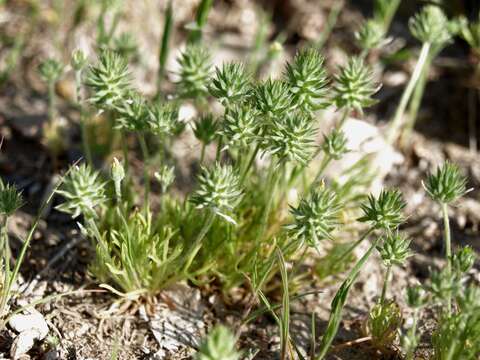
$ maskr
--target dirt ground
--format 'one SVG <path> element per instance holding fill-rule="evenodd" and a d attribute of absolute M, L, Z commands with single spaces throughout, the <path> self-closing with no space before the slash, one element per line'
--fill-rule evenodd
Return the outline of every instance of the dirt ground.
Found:
<path fill-rule="evenodd" d="M 53 294 L 66 294 L 38 307 L 47 320 L 51 330 L 49 338 L 32 349 L 24 359 L 110 359 L 113 353 L 120 359 L 189 359 L 202 335 L 215 323 L 222 322 L 237 330 L 246 305 L 246 289 L 238 289 L 226 299 L 219 293 L 185 284 L 179 284 L 161 295 L 155 304 L 135 304 L 125 309 L 114 296 L 98 287 L 89 276 L 87 269 L 93 250 L 80 236 L 77 226 L 69 217 L 51 208 L 43 219 L 31 245 L 21 276 L 19 306 Z M 447 159 L 459 164 L 473 189 L 451 213 L 454 246 L 470 245 L 480 253 L 480 156 L 469 151 L 467 126 L 470 67 L 467 46 L 459 41 L 442 53 L 434 64 L 410 147 L 402 151 L 403 161 L 386 176 L 385 185 L 399 187 L 408 204 L 405 212 L 410 217 L 403 230 L 412 237 L 415 254 L 404 268 L 395 273 L 390 292 L 402 307 L 406 285 L 427 280 L 429 268 L 443 264 L 442 236 L 439 207 L 426 197 L 421 182 L 432 167 Z M 66 0 L 61 18 L 42 4 L 38 23 L 34 29 L 29 28 L 27 7 L 24 1 L 12 1 L 5 5 L 0 22 L 0 33 L 10 34 L 20 30 L 26 34 L 24 50 L 19 64 L 8 80 L 0 86 L 0 133 L 4 140 L 0 154 L 0 176 L 23 190 L 27 203 L 9 224 L 13 250 L 17 252 L 42 199 L 52 184 L 52 178 L 81 156 L 78 126 L 71 126 L 68 135 L 69 147 L 54 164 L 40 140 L 40 129 L 47 116 L 46 89 L 36 73 L 37 64 L 46 54 L 67 58 L 75 44 L 87 44 L 92 40 L 93 24 L 83 24 L 73 32 L 71 23 L 73 7 Z M 350 294 L 340 332 L 336 339 L 330 359 L 397 359 L 398 354 L 378 354 L 367 342 L 355 341 L 362 338 L 361 325 L 382 281 L 382 269 L 379 258 L 373 257 Z M 285 56 L 272 63 L 265 71 L 281 71 L 284 58 L 292 55 L 297 47 L 319 38 L 334 1 L 290 0 L 266 2 L 262 5 L 273 10 L 271 38 L 281 33 L 286 35 Z M 215 48 L 215 61 L 246 56 L 253 42 L 258 21 L 255 2 L 244 0 L 216 1 L 205 33 Z M 135 67 L 135 77 L 145 93 L 153 93 L 157 51 L 163 19 L 164 2 L 149 0 L 138 2 L 126 1 L 127 8 L 120 24 L 120 29 L 127 29 L 137 35 L 142 58 L 142 64 Z M 316 292 L 293 301 L 291 333 L 296 342 L 307 354 L 310 350 L 311 316 L 315 316 L 316 333 L 321 335 L 328 318 L 330 302 L 338 286 L 334 279 L 319 280 L 313 273 L 314 258 L 306 261 L 305 270 L 311 274 L 301 293 Z M 370 11 L 368 1 L 347 1 L 336 26 L 324 49 L 328 66 L 332 69 L 345 58 L 340 48 L 355 52 L 352 31 Z M 408 62 L 376 64 L 384 68 L 381 81 L 385 84 L 378 95 L 380 103 L 367 111 L 366 120 L 381 129 L 391 116 L 412 65 Z M 280 336 L 274 319 L 265 314 L 242 328 L 240 343 L 246 358 L 277 359 Z M 174 55 L 184 42 L 184 26 L 191 21 L 198 0 L 175 1 L 175 32 L 169 69 L 175 69 Z M 79 117 L 67 101 L 72 92 L 73 78 L 67 77 L 56 89 L 61 98 L 60 111 L 66 122 L 75 125 Z M 175 144 L 183 173 L 178 192 L 189 187 L 190 172 L 196 155 L 184 144 Z M 409 35 L 404 14 L 409 14 L 411 3 L 406 0 L 392 26 L 392 35 L 401 42 L 416 44 Z M 12 341 L 12 332 L 4 331 L 0 336 L 0 358 L 6 358 Z M 429 337 L 424 337 L 418 351 L 418 358 L 429 358 Z M 434 313 L 425 313 L 420 325 L 428 335 Z M 470 276 L 480 282 L 480 268 L 477 263 Z M 280 301 L 280 294 L 271 293 L 272 300 Z M 410 316 L 405 309 L 404 318 Z"/>

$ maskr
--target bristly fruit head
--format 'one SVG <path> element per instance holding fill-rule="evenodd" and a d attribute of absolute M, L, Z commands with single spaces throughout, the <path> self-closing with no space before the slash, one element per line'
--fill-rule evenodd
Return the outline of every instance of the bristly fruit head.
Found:
<path fill-rule="evenodd" d="M 406 204 L 402 198 L 401 193 L 397 190 L 383 190 L 377 198 L 370 194 L 368 198 L 368 203 L 362 204 L 361 206 L 364 216 L 358 219 L 359 221 L 366 222 L 370 222 L 373 227 L 388 230 L 396 229 L 401 224 L 405 221 L 402 211 L 405 208 Z"/>
<path fill-rule="evenodd" d="M 39 66 L 39 71 L 40 75 L 45 82 L 50 83 L 55 82 L 59 79 L 63 72 L 64 68 L 62 64 L 58 61 L 54 59 L 50 58 L 42 62 Z"/>
<path fill-rule="evenodd" d="M 437 5 L 428 5 L 423 7 L 421 11 L 414 15 L 409 21 L 409 28 L 413 36 L 423 43 L 438 44 L 443 44 L 449 42 L 451 39 L 451 35 L 449 32 L 449 23 L 447 18 L 443 11 Z"/>
<path fill-rule="evenodd" d="M 347 139 L 344 132 L 341 130 L 334 128 L 328 135 L 324 136 L 324 141 L 322 145 L 322 149 L 326 155 L 335 160 L 338 160 L 342 158 L 344 154 L 348 152 L 346 145 L 347 143 Z"/>
<path fill-rule="evenodd" d="M 292 100 L 289 86 L 284 81 L 268 79 L 254 88 L 253 93 L 253 99 L 255 106 L 262 115 L 265 115 L 270 118 L 281 116 L 286 112 L 292 108 Z"/>
<path fill-rule="evenodd" d="M 205 145 L 208 145 L 214 141 L 217 136 L 217 132 L 219 125 L 218 121 L 213 117 L 212 113 L 207 113 L 202 115 L 198 120 L 194 122 L 193 127 L 193 131 L 195 136 L 199 141 Z"/>
<path fill-rule="evenodd" d="M 221 124 L 221 128 L 220 133 L 227 138 L 229 144 L 241 145 L 239 146 L 245 147 L 252 143 L 257 138 L 259 126 L 258 117 L 258 112 L 248 104 L 242 105 L 234 105 L 228 108 L 225 113 L 224 118 Z"/>
<path fill-rule="evenodd" d="M 293 101 L 302 111 L 310 112 L 327 107 L 330 103 L 327 101 L 328 83 L 327 73 L 324 66 L 324 59 L 318 50 L 312 48 L 298 52 L 292 63 L 287 63 L 285 73 L 286 80 L 290 86 L 290 92 L 292 93 Z"/>
<path fill-rule="evenodd" d="M 236 340 L 234 336 L 226 327 L 219 325 L 214 328 L 208 335 L 206 339 L 201 344 L 199 350 L 195 357 L 196 360 L 236 360 L 240 359 L 240 355 L 235 348 Z"/>
<path fill-rule="evenodd" d="M 407 238 L 408 237 L 401 235 L 398 231 L 394 233 L 388 232 L 383 240 L 382 245 L 378 246 L 377 249 L 381 257 L 383 262 L 387 267 L 391 266 L 396 265 L 400 266 L 404 264 L 408 257 L 412 255 L 410 248 L 411 239 Z"/>
<path fill-rule="evenodd" d="M 368 19 L 362 26 L 355 34 L 355 37 L 360 48 L 366 50 L 370 50 L 378 48 L 384 43 L 385 39 L 385 29 L 382 23 L 375 19 Z"/>
<path fill-rule="evenodd" d="M 198 177 L 198 187 L 189 200 L 199 209 L 208 209 L 228 221 L 235 224 L 235 220 L 231 217 L 231 213 L 241 200 L 242 194 L 239 177 L 231 166 L 223 166 L 217 163 L 211 168 L 202 167 L 201 173 Z"/>
<path fill-rule="evenodd" d="M 374 105 L 377 101 L 371 97 L 378 91 L 380 87 L 375 81 L 372 69 L 359 57 L 351 57 L 346 66 L 341 67 L 339 72 L 335 77 L 335 82 L 333 87 L 334 95 L 334 100 L 338 108 L 343 108 L 355 110 L 362 113 L 363 109 L 364 108 Z"/>
<path fill-rule="evenodd" d="M 74 219 L 82 214 L 87 217 L 92 218 L 96 216 L 95 208 L 106 201 L 105 192 L 105 184 L 99 180 L 99 173 L 93 170 L 87 164 L 82 164 L 79 166 L 74 166 L 69 172 L 57 193 L 66 198 L 65 202 L 56 207 L 57 210 L 71 214 Z"/>
<path fill-rule="evenodd" d="M 71 63 L 72 67 L 75 71 L 79 71 L 84 69 L 87 65 L 88 64 L 88 60 L 86 55 L 82 50 L 78 49 L 77 49 L 72 52 L 71 59 Z"/>
<path fill-rule="evenodd" d="M 447 161 L 443 165 L 438 167 L 435 173 L 429 175 L 424 185 L 426 191 L 433 200 L 443 204 L 447 204 L 457 200 L 467 192 L 466 188 L 467 178 L 461 174 L 458 166 Z"/>
<path fill-rule="evenodd" d="M 176 133 L 178 129 L 183 126 L 179 119 L 179 109 L 178 104 L 171 102 L 164 103 L 156 103 L 148 107 L 148 127 L 150 132 L 157 136 L 162 137 Z"/>
<path fill-rule="evenodd" d="M 286 226 L 290 236 L 303 242 L 306 242 L 309 246 L 316 247 L 321 240 L 331 238 L 331 234 L 339 222 L 339 216 L 341 209 L 341 205 L 335 193 L 325 187 L 318 190 L 313 190 L 307 197 L 302 199 L 297 207 L 291 207 L 290 211 L 295 222 Z"/>
<path fill-rule="evenodd" d="M 22 195 L 15 187 L 9 184 L 4 187 L 0 180 L 0 214 L 9 217 L 18 209 L 23 205 Z"/>
<path fill-rule="evenodd" d="M 315 151 L 314 142 L 316 131 L 309 117 L 299 112 L 294 113 L 288 113 L 277 119 L 269 126 L 263 139 L 263 146 L 264 152 L 276 157 L 279 162 L 286 162 L 291 161 L 306 165 L 311 159 Z"/>
<path fill-rule="evenodd" d="M 211 83 L 209 87 L 209 91 L 211 95 L 219 100 L 223 104 L 226 106 L 236 103 L 243 100 L 250 90 L 250 76 L 247 72 L 244 65 L 241 63 L 232 63 L 224 63 L 221 68 L 216 67 L 215 74 L 211 80 Z"/>
<path fill-rule="evenodd" d="M 184 51 L 180 55 L 177 59 L 180 66 L 180 70 L 179 74 L 180 78 L 177 84 L 180 97 L 189 98 L 205 97 L 208 92 L 208 86 L 211 73 L 211 58 L 209 52 L 205 49 L 197 45 L 188 45 Z"/>
<path fill-rule="evenodd" d="M 123 32 L 117 37 L 113 38 L 113 47 L 114 51 L 127 59 L 134 57 L 138 52 L 138 45 L 135 37 L 132 33 L 128 32 Z"/>
<path fill-rule="evenodd" d="M 476 21 L 469 21 L 466 17 L 462 16 L 457 20 L 458 26 L 458 31 L 460 35 L 469 45 L 475 53 L 479 56 L 480 54 L 480 18 Z"/>
<path fill-rule="evenodd" d="M 109 110 L 115 109 L 129 91 L 130 87 L 130 76 L 127 61 L 117 53 L 107 50 L 101 53 L 97 64 L 90 66 L 85 84 L 92 89 L 93 93 L 90 101 L 101 108 Z"/>
<path fill-rule="evenodd" d="M 452 266 L 454 270 L 459 274 L 464 274 L 471 270 L 476 260 L 476 255 L 474 250 L 470 246 L 466 246 L 456 252 L 452 257 Z"/>
<path fill-rule="evenodd" d="M 159 182 L 161 189 L 162 193 L 165 193 L 172 183 L 174 182 L 175 178 L 175 168 L 172 166 L 170 166 L 165 165 L 161 167 L 159 171 L 155 172 L 154 175 L 155 179 Z"/>
<path fill-rule="evenodd" d="M 407 290 L 406 302 L 409 307 L 413 309 L 417 309 L 422 307 L 426 305 L 428 302 L 428 297 L 426 292 L 423 287 L 419 285 L 414 285 L 416 286 L 408 287 Z"/>
<path fill-rule="evenodd" d="M 459 289 L 460 284 L 455 273 L 451 272 L 446 268 L 439 271 L 432 271 L 430 275 L 430 284 L 428 289 L 433 296 L 438 300 L 443 302 L 446 299 L 451 297 L 457 293 Z"/>
<path fill-rule="evenodd" d="M 117 105 L 118 116 L 116 120 L 117 123 L 115 127 L 117 129 L 123 129 L 129 131 L 140 132 L 146 130 L 148 127 L 148 108 L 144 97 L 140 94 L 134 91 L 129 91 L 122 102 Z"/>

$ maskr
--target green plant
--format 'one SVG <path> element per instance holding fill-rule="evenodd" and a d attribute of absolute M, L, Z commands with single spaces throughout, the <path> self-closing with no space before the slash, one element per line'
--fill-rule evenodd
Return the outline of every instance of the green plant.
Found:
<path fill-rule="evenodd" d="M 180 66 L 179 78 L 177 85 L 179 96 L 186 98 L 201 99 L 205 97 L 208 93 L 208 84 L 211 73 L 210 55 L 206 49 L 198 45 L 188 45 L 184 51 L 180 55 L 177 60 Z"/>
<path fill-rule="evenodd" d="M 327 99 L 328 87 L 328 79 L 326 71 L 324 67 L 324 58 L 319 52 L 313 49 L 307 49 L 297 53 L 292 63 L 287 63 L 285 71 L 285 76 L 290 86 L 290 91 L 292 94 L 292 101 L 303 111 L 309 113 L 324 108 L 330 104 Z"/>
<path fill-rule="evenodd" d="M 406 334 L 401 338 L 401 343 L 406 355 L 405 356 L 407 360 L 412 360 L 414 357 L 414 352 L 418 345 L 420 338 L 419 334 L 417 332 L 419 311 L 428 303 L 428 297 L 425 291 L 422 286 L 416 285 L 417 286 L 408 287 L 406 293 L 406 301 L 408 306 L 413 310 L 412 319 L 412 323 Z"/>
<path fill-rule="evenodd" d="M 250 76 L 247 72 L 244 65 L 240 63 L 224 63 L 221 67 L 215 67 L 215 74 L 212 79 L 209 88 L 210 94 L 221 102 L 226 106 L 230 106 L 235 103 L 243 101 L 249 94 L 250 90 Z"/>
<path fill-rule="evenodd" d="M 395 301 L 390 300 L 384 302 L 378 303 L 370 310 L 366 324 L 366 333 L 371 337 L 373 345 L 378 349 L 385 350 L 393 344 L 396 339 L 402 320 L 402 316 L 401 311 L 398 305 Z"/>
<path fill-rule="evenodd" d="M 429 175 L 424 185 L 426 191 L 432 199 L 440 204 L 442 208 L 444 227 L 444 237 L 445 255 L 447 263 L 447 276 L 452 276 L 452 261 L 451 240 L 450 227 L 448 213 L 448 205 L 462 196 L 467 192 L 466 187 L 467 180 L 460 172 L 459 168 L 455 165 L 445 161 L 443 165 L 437 168 L 436 172 Z M 451 310 L 451 297 L 447 296 L 447 309 L 449 313 Z"/>
<path fill-rule="evenodd" d="M 388 234 L 397 228 L 404 220 L 402 211 L 406 205 L 398 191 L 394 190 L 382 191 L 377 199 L 372 195 L 368 198 L 368 202 L 361 205 L 364 216 L 359 219 L 359 221 L 371 223 L 367 231 L 343 254 L 341 258 L 348 256 L 360 243 L 377 229 L 381 229 Z M 330 317 L 320 346 L 320 352 L 316 360 L 324 359 L 337 332 L 342 317 L 342 313 L 350 288 L 356 280 L 361 270 L 373 251 L 378 245 L 381 239 L 378 235 L 369 248 L 357 262 L 349 273 L 332 300 Z"/>
<path fill-rule="evenodd" d="M 198 351 L 195 357 L 198 360 L 236 360 L 240 359 L 240 353 L 236 349 L 236 339 L 229 329 L 221 325 L 217 325 L 202 342 Z"/>
<path fill-rule="evenodd" d="M 435 55 L 450 41 L 451 35 L 449 31 L 448 20 L 442 10 L 437 5 L 427 5 L 409 20 L 409 26 L 411 34 L 422 43 L 422 48 L 413 72 L 398 104 L 387 135 L 388 142 L 392 144 L 399 136 L 402 126 L 404 114 L 413 93 L 418 103 L 423 93 L 424 83 L 431 59 Z M 413 129 L 413 117 L 407 125 L 407 129 Z M 411 115 L 416 117 L 414 108 Z"/>

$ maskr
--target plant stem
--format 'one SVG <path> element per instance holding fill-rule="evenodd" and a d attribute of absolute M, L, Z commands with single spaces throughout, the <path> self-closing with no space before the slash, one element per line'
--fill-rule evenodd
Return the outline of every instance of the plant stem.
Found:
<path fill-rule="evenodd" d="M 244 181 L 248 172 L 253 164 L 258 153 L 260 149 L 260 144 L 258 143 L 255 148 L 248 161 L 246 164 L 245 169 L 242 171 L 240 179 L 240 184 L 243 184 Z"/>
<path fill-rule="evenodd" d="M 189 34 L 188 39 L 188 43 L 196 43 L 200 41 L 202 36 L 202 31 L 207 21 L 208 15 L 213 2 L 213 0 L 202 0 L 198 8 L 196 18 L 196 22 L 195 24 L 196 28 Z"/>
<path fill-rule="evenodd" d="M 51 126 L 53 124 L 55 116 L 55 81 L 49 81 L 48 86 L 48 120 Z"/>
<path fill-rule="evenodd" d="M 279 177 L 278 175 L 279 171 L 276 173 L 276 166 L 274 162 L 271 162 L 268 172 L 267 179 L 267 184 L 266 188 L 267 192 L 267 199 L 263 210 L 260 224 L 256 235 L 255 244 L 259 244 L 261 238 L 265 233 L 268 224 L 268 220 L 271 210 L 273 202 L 275 196 L 275 192 Z"/>
<path fill-rule="evenodd" d="M 159 52 L 159 65 L 157 77 L 157 93 L 156 97 L 158 98 L 161 92 L 161 84 L 164 76 L 166 64 L 169 52 L 169 47 L 173 25 L 173 21 L 172 0 L 170 0 L 167 5 L 165 16 L 162 40 Z"/>
<path fill-rule="evenodd" d="M 4 273 L 3 280 L 3 284 L 7 284 L 9 280 L 10 274 L 10 256 L 8 244 L 7 219 L 8 220 L 7 216 L 3 217 L 0 232 L 0 248 L 2 251 L 2 264 L 3 269 L 1 269 Z M 0 319 L 3 318 L 4 314 L 5 307 L 10 295 L 2 290 L 0 297 L 1 301 L 0 302 Z M 0 330 L 2 329 L 0 326 Z"/>
<path fill-rule="evenodd" d="M 380 300 L 380 304 L 382 304 L 382 306 L 385 302 L 387 290 L 390 280 L 391 276 L 391 272 L 392 266 L 390 265 L 388 266 L 387 267 L 386 272 L 382 289 Z"/>
<path fill-rule="evenodd" d="M 201 248 L 203 239 L 206 235 L 211 227 L 215 219 L 215 214 L 211 209 L 208 213 L 206 218 L 200 231 L 197 235 L 191 246 L 189 251 L 187 252 L 188 257 L 183 270 L 186 273 L 190 267 L 194 259 Z"/>
<path fill-rule="evenodd" d="M 345 261 L 348 256 L 354 251 L 356 247 L 368 237 L 375 229 L 372 227 L 371 227 L 364 233 L 363 233 L 361 237 L 354 243 L 338 258 L 337 262 Z"/>
<path fill-rule="evenodd" d="M 342 311 L 350 288 L 356 280 L 362 268 L 379 242 L 380 238 L 377 238 L 372 244 L 368 250 L 356 264 L 337 292 L 332 302 L 330 316 L 328 324 L 320 346 L 320 353 L 316 359 L 316 360 L 320 360 L 324 359 L 338 331 L 342 316 Z"/>
<path fill-rule="evenodd" d="M 82 145 L 88 165 L 93 166 L 92 156 L 90 146 L 89 147 L 88 135 L 85 120 L 85 114 L 82 103 L 81 94 L 81 88 L 82 84 L 81 77 L 81 70 L 75 71 L 75 80 L 76 86 L 75 97 L 75 101 L 78 107 L 80 115 L 80 125 L 81 129 Z"/>
<path fill-rule="evenodd" d="M 412 326 L 409 330 L 409 334 L 408 337 L 409 337 L 411 341 L 415 341 L 416 337 L 416 331 L 418 319 L 418 310 L 416 307 L 413 311 L 413 321 Z M 410 346 L 407 351 L 406 354 L 406 360 L 413 360 L 413 359 L 415 348 L 414 346 Z"/>
<path fill-rule="evenodd" d="M 204 161 L 206 146 L 203 142 L 202 145 L 200 159 L 200 165 L 202 165 Z"/>
<path fill-rule="evenodd" d="M 397 138 L 400 129 L 402 124 L 404 114 L 408 103 L 410 99 L 415 88 L 415 86 L 421 76 L 424 65 L 427 60 L 430 50 L 431 44 L 427 42 L 423 43 L 421 51 L 414 70 L 406 87 L 403 93 L 398 106 L 396 110 L 392 121 L 388 130 L 387 137 L 387 141 L 389 144 L 393 144 Z"/>
<path fill-rule="evenodd" d="M 315 186 L 319 183 L 323 174 L 329 163 L 330 163 L 332 159 L 329 155 L 325 154 L 323 158 L 322 159 L 320 166 L 316 175 L 313 182 L 311 184 L 309 188 L 310 189 Z"/>
<path fill-rule="evenodd" d="M 446 203 L 442 203 L 442 208 L 444 227 L 444 238 L 445 254 L 447 262 L 447 270 L 449 277 L 452 273 L 451 252 L 451 239 L 449 219 L 448 212 L 448 206 Z M 451 314 L 451 294 L 449 293 L 446 300 L 447 302 L 447 308 L 448 314 Z"/>
<path fill-rule="evenodd" d="M 143 159 L 144 159 L 144 165 L 143 169 L 144 173 L 144 182 L 145 187 L 144 196 L 145 206 L 148 210 L 149 204 L 150 183 L 149 166 L 148 167 L 149 160 L 149 153 L 147 144 L 145 139 L 145 135 L 142 133 L 138 133 L 138 137 L 141 150 Z"/>

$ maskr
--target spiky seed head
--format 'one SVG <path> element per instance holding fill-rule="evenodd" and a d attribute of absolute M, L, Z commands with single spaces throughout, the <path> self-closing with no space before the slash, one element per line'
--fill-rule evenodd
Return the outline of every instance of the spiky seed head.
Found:
<path fill-rule="evenodd" d="M 480 21 L 468 21 L 468 19 L 463 16 L 457 20 L 458 27 L 458 31 L 460 35 L 469 45 L 477 55 L 480 55 Z"/>
<path fill-rule="evenodd" d="M 334 128 L 328 135 L 324 136 L 324 141 L 322 145 L 322 149 L 326 155 L 335 160 L 338 160 L 342 158 L 344 154 L 348 152 L 346 145 L 347 143 L 347 139 L 344 132 L 340 129 Z"/>
<path fill-rule="evenodd" d="M 123 129 L 123 130 L 139 132 L 147 129 L 149 125 L 148 120 L 148 107 L 144 97 L 136 91 L 130 91 L 125 96 L 124 100 L 120 102 L 117 106 L 118 117 L 116 119 L 117 124 L 115 126 L 116 129 Z"/>
<path fill-rule="evenodd" d="M 198 120 L 194 122 L 193 127 L 193 131 L 196 138 L 205 145 L 207 145 L 213 142 L 217 136 L 217 131 L 219 127 L 218 122 L 211 113 L 207 113 L 202 115 Z"/>
<path fill-rule="evenodd" d="M 177 60 L 180 66 L 179 79 L 177 83 L 179 93 L 181 97 L 188 98 L 192 98 L 205 97 L 208 92 L 208 86 L 211 73 L 211 58 L 208 51 L 198 45 L 188 45 L 184 51 L 180 55 Z"/>
<path fill-rule="evenodd" d="M 105 49 L 100 55 L 98 61 L 95 65 L 90 65 L 85 84 L 94 92 L 90 101 L 100 108 L 110 110 L 116 109 L 130 89 L 130 74 L 127 62 L 125 58 L 114 52 Z"/>
<path fill-rule="evenodd" d="M 198 187 L 189 200 L 199 209 L 208 209 L 228 221 L 235 224 L 234 220 L 231 216 L 232 212 L 241 200 L 242 194 L 239 177 L 232 167 L 228 165 L 224 166 L 217 163 L 211 168 L 202 167 L 201 173 L 198 177 Z"/>
<path fill-rule="evenodd" d="M 183 128 L 183 123 L 179 119 L 179 107 L 177 103 L 170 102 L 160 104 L 158 103 L 153 104 L 148 107 L 148 125 L 149 131 L 158 136 L 163 137 L 172 134 L 176 134 L 179 128 Z"/>
<path fill-rule="evenodd" d="M 96 216 L 95 208 L 101 205 L 106 201 L 105 190 L 105 184 L 99 180 L 99 174 L 86 164 L 82 164 L 79 166 L 76 165 L 70 169 L 61 186 L 57 193 L 61 195 L 65 198 L 65 202 L 56 207 L 57 210 L 71 214 L 74 219 L 82 214 L 87 217 L 92 218 Z"/>
<path fill-rule="evenodd" d="M 271 119 L 282 115 L 292 108 L 292 102 L 291 93 L 288 84 L 279 80 L 268 79 L 255 87 L 253 91 L 253 99 L 255 106 L 261 114 L 266 116 Z"/>
<path fill-rule="evenodd" d="M 4 186 L 0 180 L 0 215 L 8 217 L 10 216 L 18 209 L 23 205 L 22 194 L 13 186 L 9 184 Z"/>
<path fill-rule="evenodd" d="M 293 217 L 293 223 L 286 226 L 290 236 L 308 244 L 309 246 L 316 247 L 321 240 L 331 238 L 331 234 L 339 223 L 339 216 L 342 207 L 335 193 L 324 186 L 319 190 L 314 190 L 306 197 L 302 199 L 297 207 L 290 207 L 290 212 Z"/>
<path fill-rule="evenodd" d="M 297 105 L 302 111 L 311 112 L 328 106 L 329 102 L 327 101 L 328 83 L 327 73 L 324 66 L 324 58 L 317 49 L 310 48 L 297 53 L 292 63 L 287 63 L 285 71 L 285 76 L 290 88 L 290 92 L 292 93 L 293 103 Z"/>
<path fill-rule="evenodd" d="M 381 245 L 377 247 L 377 249 L 381 257 L 383 262 L 387 267 L 391 266 L 396 265 L 400 266 L 404 264 L 408 257 L 410 257 L 412 254 L 410 250 L 410 244 L 411 240 L 407 237 L 401 234 L 398 231 L 394 233 L 388 232 L 384 238 Z"/>
<path fill-rule="evenodd" d="M 306 165 L 311 159 L 315 151 L 314 142 L 316 131 L 310 118 L 299 112 L 288 113 L 275 121 L 269 126 L 263 139 L 263 146 L 264 152 L 276 157 L 279 162 L 287 162 L 291 161 Z"/>
<path fill-rule="evenodd" d="M 355 31 L 355 37 L 359 47 L 365 50 L 370 50 L 378 48 L 385 42 L 385 29 L 382 23 L 381 23 L 375 19 L 368 19 L 356 33 Z"/>
<path fill-rule="evenodd" d="M 208 335 L 206 339 L 201 344 L 199 350 L 195 358 L 197 360 L 236 360 L 240 359 L 240 355 L 235 348 L 236 340 L 235 336 L 225 327 L 221 325 L 214 328 Z"/>
<path fill-rule="evenodd" d="M 155 172 L 154 175 L 155 179 L 159 182 L 161 189 L 162 193 L 165 193 L 167 190 L 173 183 L 175 179 L 175 168 L 172 166 L 165 165 L 161 167 L 159 171 Z"/>
<path fill-rule="evenodd" d="M 457 200 L 467 192 L 466 188 L 467 178 L 461 174 L 460 170 L 457 165 L 456 165 L 447 161 L 445 163 L 437 168 L 436 172 L 429 175 L 424 185 L 426 191 L 432 199 L 440 203 L 447 204 Z"/>
<path fill-rule="evenodd" d="M 426 292 L 423 287 L 419 285 L 415 285 L 407 288 L 407 292 L 406 301 L 408 306 L 413 309 L 417 309 L 422 307 L 426 305 L 428 302 L 428 297 Z"/>
<path fill-rule="evenodd" d="M 71 63 L 72 67 L 75 71 L 79 71 L 84 69 L 87 65 L 88 64 L 88 60 L 86 55 L 82 50 L 78 49 L 77 49 L 72 52 L 71 59 Z"/>
<path fill-rule="evenodd" d="M 249 104 L 245 104 L 241 105 L 234 105 L 228 108 L 222 120 L 220 133 L 227 138 L 229 144 L 234 144 L 246 147 L 254 141 L 258 134 L 259 125 L 258 118 L 258 111 L 250 106 Z"/>
<path fill-rule="evenodd" d="M 244 99 L 250 90 L 250 76 L 247 72 L 244 65 L 241 63 L 234 63 L 232 62 L 223 64 L 222 67 L 216 67 L 214 75 L 209 86 L 209 91 L 212 96 L 216 98 L 226 106 L 230 105 Z"/>
<path fill-rule="evenodd" d="M 122 56 L 127 59 L 134 57 L 138 52 L 138 45 L 135 37 L 132 33 L 128 32 L 123 32 L 117 37 L 113 38 L 113 47 L 114 51 Z"/>
<path fill-rule="evenodd" d="M 396 229 L 401 224 L 405 221 L 402 211 L 405 208 L 406 204 L 402 198 L 400 191 L 396 190 L 383 190 L 377 198 L 370 194 L 368 198 L 368 203 L 361 204 L 361 208 L 364 214 L 365 215 L 358 220 L 364 222 L 370 222 L 373 227 L 388 230 Z"/>
<path fill-rule="evenodd" d="M 45 82 L 49 83 L 56 82 L 61 76 L 65 67 L 58 61 L 52 58 L 49 58 L 41 63 L 39 66 L 39 71 L 40 75 Z"/>
<path fill-rule="evenodd" d="M 425 6 L 409 20 L 409 29 L 413 36 L 423 43 L 440 44 L 448 43 L 451 39 L 451 35 L 448 30 L 449 26 L 449 23 L 447 18 L 443 11 L 437 5 L 428 5 Z"/>
<path fill-rule="evenodd" d="M 454 254 L 452 257 L 452 266 L 455 271 L 459 274 L 464 274 L 471 270 L 476 260 L 476 255 L 474 250 L 469 246 L 465 246 Z"/>
<path fill-rule="evenodd" d="M 375 80 L 372 69 L 359 57 L 352 57 L 345 66 L 341 67 L 338 74 L 335 76 L 335 80 L 333 88 L 335 105 L 339 108 L 345 108 L 355 110 L 362 113 L 363 109 L 364 108 L 374 105 L 377 101 L 371 97 L 378 91 L 380 87 Z"/>

